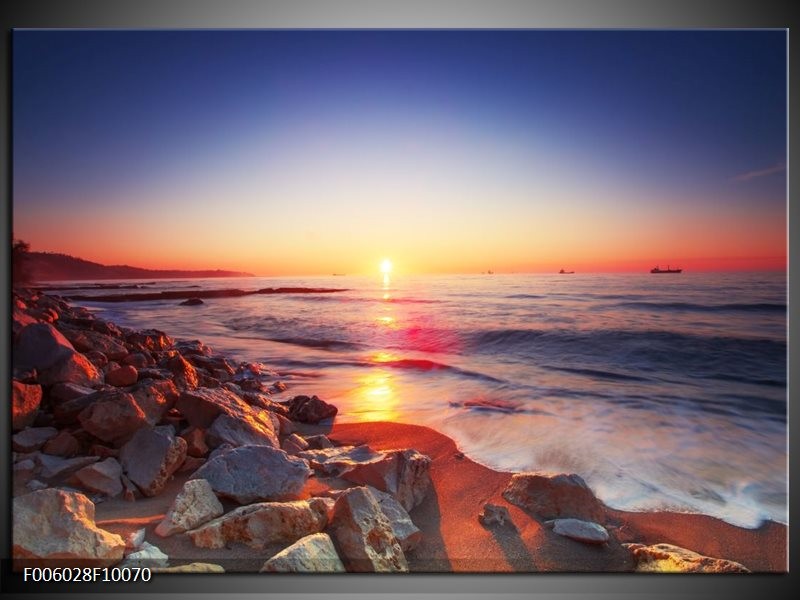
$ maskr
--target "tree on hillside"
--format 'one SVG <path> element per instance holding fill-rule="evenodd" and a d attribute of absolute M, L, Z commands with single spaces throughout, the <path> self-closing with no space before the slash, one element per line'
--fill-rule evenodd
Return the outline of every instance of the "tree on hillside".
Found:
<path fill-rule="evenodd" d="M 27 265 L 29 257 L 30 248 L 30 244 L 22 240 L 14 240 L 12 244 L 12 281 L 14 284 L 27 283 L 30 279 L 30 274 L 27 270 Z"/>

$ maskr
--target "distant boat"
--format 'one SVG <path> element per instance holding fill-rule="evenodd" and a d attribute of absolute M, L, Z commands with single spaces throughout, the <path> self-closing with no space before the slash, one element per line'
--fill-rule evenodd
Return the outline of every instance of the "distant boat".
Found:
<path fill-rule="evenodd" d="M 562 268 L 559 272 L 559 274 L 573 274 L 576 272 L 574 271 L 566 271 Z"/>
<path fill-rule="evenodd" d="M 343 273 L 332 273 L 332 276 L 345 276 L 345 274 Z"/>
<path fill-rule="evenodd" d="M 661 269 L 657 266 L 649 271 L 653 274 L 676 273 L 681 273 L 682 269 L 679 268 L 675 269 L 670 269 L 669 264 L 667 268 L 668 269 Z"/>
<path fill-rule="evenodd" d="M 489 270 L 488 269 L 487 274 L 491 275 L 495 273 L 493 272 L 495 271 Z"/>

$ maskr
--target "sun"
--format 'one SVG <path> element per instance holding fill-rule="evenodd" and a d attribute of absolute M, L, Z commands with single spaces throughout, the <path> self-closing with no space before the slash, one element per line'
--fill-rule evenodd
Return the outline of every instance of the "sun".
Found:
<path fill-rule="evenodd" d="M 387 275 L 391 273 L 393 266 L 391 260 L 387 258 L 382 261 L 380 267 L 380 271 L 385 275 Z"/>

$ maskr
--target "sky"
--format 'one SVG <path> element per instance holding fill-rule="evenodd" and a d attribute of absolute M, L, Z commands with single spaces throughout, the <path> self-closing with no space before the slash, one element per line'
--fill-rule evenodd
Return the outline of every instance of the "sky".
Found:
<path fill-rule="evenodd" d="M 635 271 L 668 264 L 694 270 L 786 269 L 787 213 L 786 38 L 784 31 L 708 31 L 388 30 L 92 31 L 16 30 L 12 37 L 13 237 L 30 242 L 32 250 L 61 252 L 102 263 L 164 268 L 245 270 L 260 275 L 373 274 L 387 257 L 398 273 L 546 272 L 563 268 L 585 271 Z"/>

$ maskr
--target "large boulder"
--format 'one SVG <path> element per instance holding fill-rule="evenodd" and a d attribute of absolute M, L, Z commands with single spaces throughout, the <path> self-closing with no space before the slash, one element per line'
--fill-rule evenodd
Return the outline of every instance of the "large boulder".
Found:
<path fill-rule="evenodd" d="M 169 561 L 169 557 L 157 547 L 145 541 L 138 550 L 127 555 L 125 559 L 119 566 L 119 568 L 167 568 Z"/>
<path fill-rule="evenodd" d="M 42 398 L 42 389 L 40 385 L 23 383 L 13 379 L 12 386 L 12 430 L 20 430 L 33 424 L 40 406 Z"/>
<path fill-rule="evenodd" d="M 66 337 L 50 324 L 44 323 L 33 323 L 22 328 L 16 335 L 12 353 L 14 366 L 24 369 L 34 368 L 40 371 L 47 369 L 76 352 L 75 349 Z"/>
<path fill-rule="evenodd" d="M 636 572 L 695 573 L 746 573 L 750 570 L 739 563 L 729 560 L 704 556 L 690 550 L 666 543 L 648 546 L 641 544 L 624 544 L 632 553 L 636 566 Z"/>
<path fill-rule="evenodd" d="M 564 517 L 569 517 L 601 523 L 605 520 L 605 508 L 581 477 L 575 474 L 550 474 L 533 472 L 515 473 L 502 495 L 509 502 L 518 506 L 543 519 L 554 519 Z"/>
<path fill-rule="evenodd" d="M 371 486 L 395 496 L 402 506 L 409 511 L 421 503 L 431 486 L 430 471 L 431 459 L 413 449 L 406 449 L 383 452 L 379 453 L 379 458 L 358 464 L 341 474 L 342 478 L 355 483 Z"/>
<path fill-rule="evenodd" d="M 70 383 L 88 387 L 96 386 L 103 383 L 103 376 L 99 369 L 84 355 L 76 352 L 73 352 L 46 369 L 42 370 L 39 375 L 38 380 L 42 385 L 53 385 L 59 383 Z"/>
<path fill-rule="evenodd" d="M 129 439 L 138 430 L 148 425 L 147 417 L 135 400 L 134 396 L 128 392 L 118 391 L 100 393 L 88 406 L 79 413 L 78 420 L 85 430 L 104 442 L 120 443 Z M 61 407 L 66 408 L 67 403 Z"/>
<path fill-rule="evenodd" d="M 241 504 L 272 500 L 297 499 L 311 471 L 305 461 L 299 458 L 291 457 L 281 450 L 266 446 L 243 446 L 220 454 L 210 459 L 191 476 L 192 479 L 202 478 L 207 480 L 216 494 L 233 499 Z"/>
<path fill-rule="evenodd" d="M 308 396 L 300 395 L 295 397 L 287 403 L 289 410 L 289 418 L 298 422 L 315 424 L 325 419 L 334 417 L 338 411 L 337 407 L 321 400 L 316 396 Z"/>
<path fill-rule="evenodd" d="M 408 572 L 408 566 L 404 553 L 395 537 L 390 524 L 372 493 L 365 487 L 358 487 L 349 490 L 338 498 L 334 507 L 333 523 L 330 529 L 332 537 L 348 571 L 363 572 Z"/>
<path fill-rule="evenodd" d="M 223 507 L 214 493 L 209 483 L 203 479 L 194 479 L 186 482 L 168 510 L 164 518 L 155 529 L 155 533 L 161 537 L 165 537 L 193 529 L 223 514 Z"/>
<path fill-rule="evenodd" d="M 80 452 L 81 448 L 81 444 L 73 434 L 66 430 L 61 430 L 57 435 L 47 441 L 42 448 L 43 453 L 66 458 L 74 456 Z"/>
<path fill-rule="evenodd" d="M 49 566 L 111 566 L 123 557 L 125 546 L 121 537 L 97 527 L 94 520 L 95 510 L 94 504 L 83 494 L 65 491 L 53 488 L 47 488 L 15 498 L 13 504 L 13 559 L 26 559 L 26 565 Z"/>
<path fill-rule="evenodd" d="M 250 445 L 262 445 L 274 447 L 280 447 L 280 443 L 274 429 L 268 426 L 261 422 L 253 422 L 226 414 L 221 414 L 216 418 L 207 432 L 206 439 L 213 448 L 227 443 L 235 447 Z"/>
<path fill-rule="evenodd" d="M 330 537 L 324 533 L 317 533 L 312 535 L 304 537 L 272 557 L 263 566 L 260 572 L 327 572 L 346 572 L 345 567 L 338 555 Z"/>
<path fill-rule="evenodd" d="M 230 542 L 239 542 L 258 549 L 262 549 L 271 544 L 284 544 L 294 542 L 308 535 L 322 531 L 328 523 L 326 502 L 319 498 L 313 498 L 308 501 L 272 502 L 263 502 L 240 507 L 189 532 L 188 535 L 196 546 L 204 548 L 221 548 Z"/>
<path fill-rule="evenodd" d="M 118 461 L 112 456 L 100 462 L 97 462 L 81 469 L 75 473 L 75 477 L 85 489 L 91 492 L 101 493 L 109 497 L 115 497 L 121 494 L 123 490 L 121 479 L 122 473 L 122 468 Z"/>
<path fill-rule="evenodd" d="M 57 405 L 84 396 L 91 394 L 95 391 L 92 388 L 71 383 L 59 383 L 54 385 L 50 388 L 49 395 L 50 400 Z"/>
<path fill-rule="evenodd" d="M 120 450 L 120 462 L 126 475 L 141 491 L 146 496 L 155 496 L 161 491 L 175 471 L 180 467 L 186 456 L 186 441 L 174 435 L 174 431 L 171 426 L 158 426 L 160 427 L 139 429 L 127 443 Z"/>

